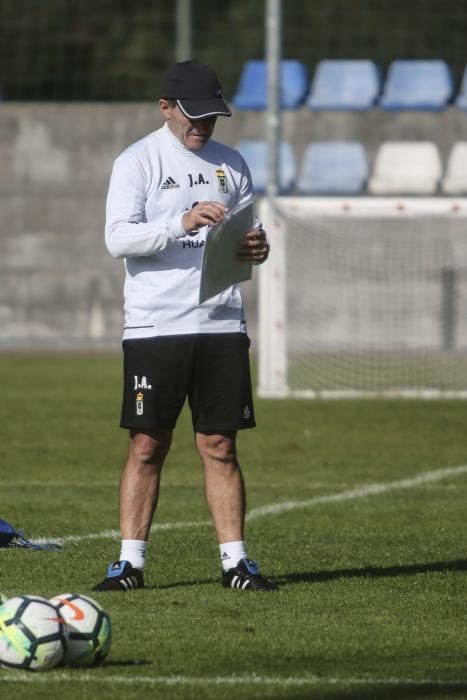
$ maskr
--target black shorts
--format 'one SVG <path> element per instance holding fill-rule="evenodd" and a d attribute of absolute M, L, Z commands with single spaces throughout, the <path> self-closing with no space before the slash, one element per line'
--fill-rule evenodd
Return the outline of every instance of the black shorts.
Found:
<path fill-rule="evenodd" d="M 133 429 L 173 429 L 187 397 L 191 408 L 193 427 L 196 432 L 213 432 L 235 430 L 254 427 L 255 423 L 249 357 L 250 339 L 243 333 L 184 335 L 127 340 L 123 341 L 124 363 L 124 386 L 121 421 L 121 427 Z"/>

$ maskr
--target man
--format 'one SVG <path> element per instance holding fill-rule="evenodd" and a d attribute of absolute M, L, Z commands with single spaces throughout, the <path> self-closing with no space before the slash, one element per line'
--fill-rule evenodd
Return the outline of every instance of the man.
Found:
<path fill-rule="evenodd" d="M 107 203 L 106 244 L 112 256 L 125 259 L 124 387 L 121 426 L 129 429 L 130 441 L 128 458 L 122 473 L 120 485 L 120 524 L 122 540 L 119 560 L 109 565 L 106 577 L 93 590 L 125 590 L 144 587 L 144 560 L 151 524 L 158 500 L 161 470 L 171 444 L 172 434 L 186 397 L 190 405 L 196 445 L 203 463 L 206 496 L 220 548 L 223 586 L 245 590 L 274 590 L 276 585 L 260 573 L 255 562 L 248 558 L 244 537 L 245 487 L 236 452 L 236 430 L 255 427 L 248 352 L 249 344 L 240 290 L 236 284 L 199 305 L 200 272 L 207 229 L 222 221 L 227 212 L 235 206 L 252 200 L 251 176 L 243 159 L 235 150 L 210 139 L 218 116 L 231 116 L 214 71 L 199 62 L 187 61 L 172 65 L 163 75 L 159 105 L 166 125 L 126 149 L 114 163 Z M 259 222 L 254 229 L 246 233 L 238 254 L 240 259 L 260 263 L 268 259 L 269 245 Z"/>

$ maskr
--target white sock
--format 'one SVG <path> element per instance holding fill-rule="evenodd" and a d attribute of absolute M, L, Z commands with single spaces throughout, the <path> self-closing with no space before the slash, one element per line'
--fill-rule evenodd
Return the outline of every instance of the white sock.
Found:
<path fill-rule="evenodd" d="M 230 542 L 219 545 L 222 567 L 224 571 L 226 571 L 231 568 L 235 567 L 240 559 L 247 557 L 246 547 L 244 541 L 233 541 L 235 542 Z"/>
<path fill-rule="evenodd" d="M 130 540 L 124 539 L 121 543 L 120 560 L 129 561 L 132 567 L 144 570 L 145 556 L 147 546 L 147 542 L 143 540 Z"/>

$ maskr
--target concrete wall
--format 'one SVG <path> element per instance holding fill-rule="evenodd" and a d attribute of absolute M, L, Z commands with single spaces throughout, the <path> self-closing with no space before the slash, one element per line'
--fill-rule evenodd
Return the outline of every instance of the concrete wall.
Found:
<path fill-rule="evenodd" d="M 104 247 L 103 236 L 105 198 L 110 171 L 115 156 L 129 144 L 162 125 L 157 106 L 152 104 L 76 104 L 2 103 L 0 111 L 0 347 L 58 347 L 96 344 L 118 346 L 122 323 L 122 263 L 111 258 Z M 310 140 L 357 139 L 365 144 L 371 161 L 380 142 L 387 139 L 426 139 L 437 142 L 445 161 L 453 142 L 467 138 L 467 115 L 453 108 L 439 114 L 390 114 L 375 110 L 369 113 L 312 113 L 304 109 L 284 114 L 283 137 L 294 145 L 298 162 L 305 146 Z M 265 134 L 264 114 L 240 112 L 230 119 L 219 119 L 215 138 L 232 145 L 242 138 L 263 138 Z M 256 283 L 245 285 L 250 335 L 256 338 Z"/>

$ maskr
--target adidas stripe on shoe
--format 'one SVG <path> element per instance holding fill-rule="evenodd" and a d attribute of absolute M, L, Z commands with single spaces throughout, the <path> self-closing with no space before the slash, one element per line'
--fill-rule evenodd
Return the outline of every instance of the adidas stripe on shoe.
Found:
<path fill-rule="evenodd" d="M 92 588 L 93 591 L 109 591 L 122 590 L 126 591 L 144 587 L 144 578 L 142 570 L 132 567 L 131 563 L 127 561 L 116 561 L 108 566 L 107 575 L 105 579 Z"/>
<path fill-rule="evenodd" d="M 256 562 L 250 559 L 244 558 L 237 563 L 237 566 L 225 571 L 222 576 L 222 586 L 240 590 L 248 590 L 255 591 L 259 590 L 266 591 L 273 591 L 278 589 L 277 584 L 260 573 Z"/>

